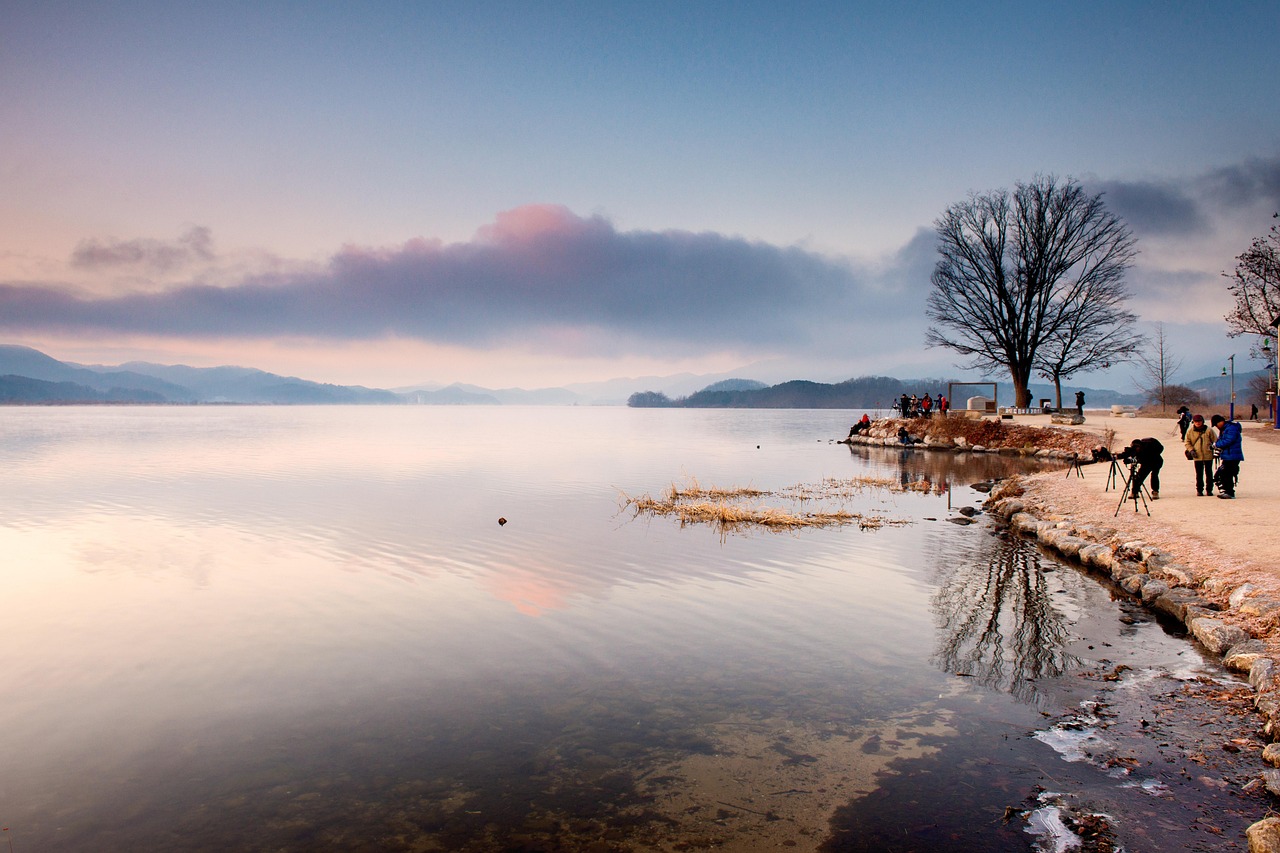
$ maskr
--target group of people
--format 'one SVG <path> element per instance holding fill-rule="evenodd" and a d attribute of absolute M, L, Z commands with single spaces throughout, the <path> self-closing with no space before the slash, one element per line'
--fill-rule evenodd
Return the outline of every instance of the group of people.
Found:
<path fill-rule="evenodd" d="M 1192 415 L 1185 406 L 1178 410 L 1185 457 L 1195 465 L 1197 496 L 1212 496 L 1216 485 L 1219 498 L 1234 499 L 1242 459 L 1242 429 L 1240 423 L 1215 414 L 1206 425 L 1203 414 Z M 1159 474 L 1163 464 L 1163 446 L 1154 436 L 1135 440 L 1121 453 L 1121 461 L 1137 465 L 1130 481 L 1131 497 L 1136 500 L 1140 495 L 1143 484 L 1150 480 L 1150 493 L 1153 500 L 1158 499 L 1160 486 Z"/>
<path fill-rule="evenodd" d="M 922 398 L 914 394 L 910 395 L 903 393 L 894 407 L 899 411 L 899 415 L 904 418 L 929 417 L 935 411 L 944 414 L 949 410 L 950 402 L 944 394 L 940 393 L 935 398 L 926 393 Z"/>

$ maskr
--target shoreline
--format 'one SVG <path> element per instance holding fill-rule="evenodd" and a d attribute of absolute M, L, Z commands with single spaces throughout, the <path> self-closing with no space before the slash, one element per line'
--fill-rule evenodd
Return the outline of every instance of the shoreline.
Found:
<path fill-rule="evenodd" d="M 844 443 L 897 446 L 897 429 L 904 424 L 924 434 L 912 449 L 1013 454 L 1066 462 L 1065 467 L 999 482 L 983 506 L 1000 524 L 1043 545 L 1068 562 L 1109 578 L 1148 609 L 1178 621 L 1203 648 L 1247 679 L 1267 746 L 1260 753 L 1260 781 L 1274 798 L 1280 794 L 1280 696 L 1280 538 L 1275 535 L 1275 508 L 1280 505 L 1280 437 L 1269 425 L 1243 422 L 1245 457 L 1236 501 L 1196 496 L 1193 465 L 1183 459 L 1182 443 L 1174 418 L 1115 417 L 1095 410 L 1080 424 L 1052 425 L 1049 416 L 1019 415 L 1013 420 L 995 421 L 1013 442 L 987 447 L 950 435 L 957 427 L 936 428 L 939 420 L 887 420 L 874 422 L 870 435 L 847 438 Z M 1114 450 L 1147 435 L 1158 438 L 1165 447 L 1159 499 L 1148 502 L 1147 515 L 1106 482 L 1111 467 L 1093 463 L 1089 449 L 1100 444 Z M 1266 817 L 1247 828 L 1249 851 L 1280 851 L 1280 817 Z"/>

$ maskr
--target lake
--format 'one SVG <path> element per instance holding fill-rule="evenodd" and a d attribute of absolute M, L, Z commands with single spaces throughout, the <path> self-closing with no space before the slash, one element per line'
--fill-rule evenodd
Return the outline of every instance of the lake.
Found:
<path fill-rule="evenodd" d="M 929 849 L 1027 850 L 1036 840 L 1020 822 L 999 820 L 1051 772 L 1113 808 L 1163 808 L 1160 799 L 1101 770 L 1065 761 L 1043 730 L 1084 697 L 1081 674 L 1128 663 L 1153 678 L 1226 679 L 1190 647 L 1092 579 L 981 523 L 950 524 L 960 507 L 982 505 L 970 483 L 1031 469 L 1019 459 L 840 446 L 857 412 L 478 407 L 53 407 L 0 409 L 4 702 L 0 706 L 0 817 L 16 850 L 380 850 L 889 849 L 902 837 Z M 694 484 L 770 491 L 753 502 L 795 511 L 848 510 L 886 523 L 774 532 L 752 527 L 729 530 L 634 512 L 625 499 Z M 852 483 L 799 498 L 787 488 Z"/>

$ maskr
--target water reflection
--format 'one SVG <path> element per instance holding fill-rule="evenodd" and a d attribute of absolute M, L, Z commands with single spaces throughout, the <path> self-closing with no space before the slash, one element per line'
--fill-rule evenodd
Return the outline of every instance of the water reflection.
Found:
<path fill-rule="evenodd" d="M 1028 457 L 990 453 L 970 453 L 862 445 L 848 445 L 850 456 L 871 467 L 892 472 L 905 486 L 913 482 L 927 483 L 935 494 L 948 494 L 953 485 L 966 486 L 979 481 L 993 480 L 1043 470 L 1044 463 Z"/>
<path fill-rule="evenodd" d="M 932 602 L 938 633 L 938 646 L 933 658 L 936 665 L 950 673 L 973 677 L 989 688 L 1003 691 L 1026 703 L 1037 700 L 1037 680 L 1059 676 L 1081 662 L 1067 651 L 1068 619 L 1058 610 L 1038 551 L 1023 539 L 991 537 L 981 539 L 986 549 L 949 562 Z"/>

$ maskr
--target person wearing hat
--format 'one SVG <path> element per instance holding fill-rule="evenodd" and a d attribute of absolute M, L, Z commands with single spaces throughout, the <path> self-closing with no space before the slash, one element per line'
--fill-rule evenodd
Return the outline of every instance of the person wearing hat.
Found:
<path fill-rule="evenodd" d="M 1186 456 L 1195 466 L 1197 496 L 1213 495 L 1213 473 L 1214 443 L 1218 437 L 1217 431 L 1206 424 L 1202 415 L 1196 414 L 1190 418 L 1190 424 L 1185 433 L 1184 442 Z"/>
<path fill-rule="evenodd" d="M 1159 500 L 1160 480 L 1159 476 L 1163 463 L 1162 452 L 1164 447 L 1154 436 L 1141 439 L 1135 439 L 1125 450 L 1121 458 L 1128 462 L 1136 462 L 1138 467 L 1132 477 L 1131 486 L 1131 495 L 1134 500 L 1138 499 L 1144 483 L 1150 475 L 1150 491 L 1152 500 Z"/>
<path fill-rule="evenodd" d="M 1235 488 L 1239 473 L 1240 462 L 1244 459 L 1242 449 L 1242 429 L 1239 423 L 1215 414 L 1211 420 L 1213 426 L 1219 431 L 1219 437 L 1214 444 L 1221 462 L 1216 476 L 1219 488 L 1219 498 L 1230 499 L 1235 498 Z"/>

